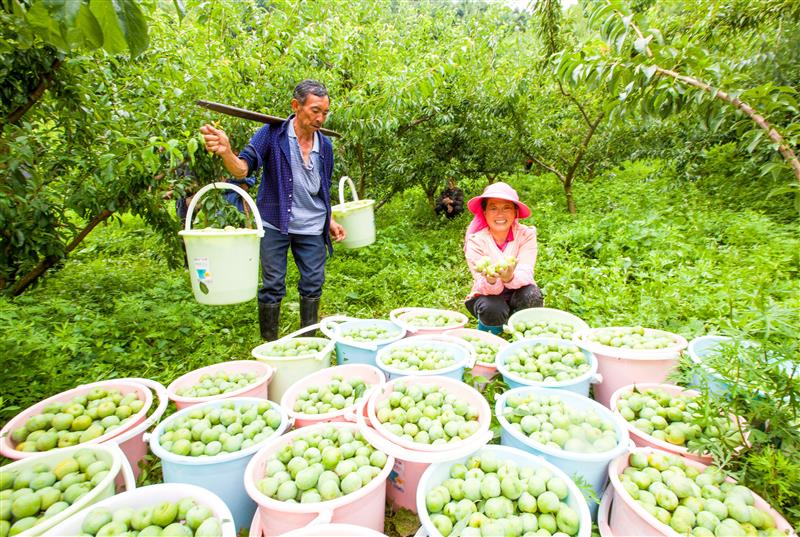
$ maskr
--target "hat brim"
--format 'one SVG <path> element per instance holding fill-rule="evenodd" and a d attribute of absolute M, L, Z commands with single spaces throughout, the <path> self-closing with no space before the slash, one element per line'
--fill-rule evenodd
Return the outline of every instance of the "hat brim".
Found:
<path fill-rule="evenodd" d="M 517 219 L 523 219 L 527 218 L 531 215 L 531 211 L 528 206 L 521 202 L 507 197 L 496 195 L 485 196 L 481 195 L 470 199 L 467 205 L 469 210 L 476 215 L 482 214 L 481 203 L 483 199 L 501 199 L 509 201 L 515 204 L 518 210 Z"/>

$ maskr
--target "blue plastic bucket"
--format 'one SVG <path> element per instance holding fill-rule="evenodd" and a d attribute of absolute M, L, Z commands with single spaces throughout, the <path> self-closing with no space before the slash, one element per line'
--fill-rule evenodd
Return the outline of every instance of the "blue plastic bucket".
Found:
<path fill-rule="evenodd" d="M 527 451 L 504 446 L 492 445 L 486 445 L 470 455 L 464 456 L 460 455 L 448 461 L 431 464 L 422 475 L 416 493 L 417 511 L 421 525 L 425 532 L 416 535 L 427 535 L 431 537 L 443 537 L 432 521 L 426 505 L 426 495 L 436 486 L 440 485 L 450 477 L 450 469 L 456 464 L 465 464 L 473 456 L 480 456 L 484 453 L 492 453 L 500 461 L 510 460 L 516 463 L 519 467 L 544 468 L 550 471 L 553 476 L 561 479 L 566 483 L 568 490 L 568 496 L 565 502 L 578 513 L 580 520 L 580 528 L 576 537 L 592 537 L 592 523 L 586 500 L 568 474 L 548 461 Z"/>
<path fill-rule="evenodd" d="M 337 365 L 362 364 L 375 366 L 377 352 L 388 345 L 404 338 L 406 334 L 406 329 L 391 321 L 376 319 L 369 319 L 363 320 L 337 316 L 324 318 L 320 324 L 321 331 L 328 337 L 335 342 L 335 349 L 337 361 Z M 375 327 L 381 327 L 397 334 L 387 339 L 370 342 L 359 342 L 345 340 L 343 335 L 350 330 Z"/>
<path fill-rule="evenodd" d="M 433 335 L 424 335 L 397 341 L 378 351 L 376 358 L 376 366 L 386 374 L 388 381 L 405 376 L 443 376 L 462 381 L 464 370 L 473 366 L 475 362 L 475 350 L 467 341 L 451 336 L 431 334 Z M 395 350 L 410 347 L 419 347 L 421 346 L 453 353 L 455 357 L 455 364 L 442 369 L 423 371 L 399 369 L 383 363 L 383 358 Z"/>
<path fill-rule="evenodd" d="M 569 391 L 583 396 L 588 397 L 591 384 L 602 382 L 602 376 L 597 373 L 598 363 L 594 354 L 574 342 L 552 338 L 535 338 L 521 340 L 510 344 L 499 352 L 495 361 L 497 369 L 503 377 L 509 389 L 524 387 L 536 387 L 548 389 L 556 389 Z M 520 350 L 539 344 L 554 344 L 576 346 L 582 351 L 590 366 L 588 370 L 580 376 L 563 381 L 549 383 L 537 382 L 520 376 L 509 371 L 504 362 L 507 358 Z"/>
<path fill-rule="evenodd" d="M 244 527 L 248 527 L 255 513 L 256 505 L 247 493 L 243 485 L 245 469 L 253 455 L 267 443 L 284 433 L 291 425 L 287 412 L 276 403 L 259 398 L 241 397 L 195 405 L 175 413 L 158 425 L 150 438 L 150 447 L 154 454 L 162 460 L 163 482 L 168 483 L 185 483 L 200 486 L 218 495 L 230 509 L 233 515 L 237 533 Z M 164 431 L 166 425 L 175 420 L 199 409 L 218 408 L 231 403 L 237 408 L 245 404 L 255 404 L 268 403 L 281 414 L 281 423 L 273 435 L 259 443 L 237 452 L 208 456 L 193 457 L 177 455 L 166 450 L 161 446 L 159 440 Z"/>
<path fill-rule="evenodd" d="M 610 462 L 633 446 L 624 419 L 596 401 L 569 391 L 530 387 L 523 387 L 507 391 L 498 397 L 495 408 L 495 414 L 501 426 L 501 445 L 512 447 L 541 456 L 571 477 L 577 475 L 583 477 L 593 488 L 598 498 L 602 497 L 608 482 L 608 466 Z M 592 410 L 603 419 L 614 424 L 617 435 L 617 445 L 613 450 L 597 453 L 578 453 L 546 446 L 530 438 L 522 432 L 515 429 L 502 414 L 509 396 L 524 396 L 529 394 L 540 396 L 556 396 L 570 407 L 579 410 Z M 598 504 L 587 500 L 593 519 L 596 515 Z"/>

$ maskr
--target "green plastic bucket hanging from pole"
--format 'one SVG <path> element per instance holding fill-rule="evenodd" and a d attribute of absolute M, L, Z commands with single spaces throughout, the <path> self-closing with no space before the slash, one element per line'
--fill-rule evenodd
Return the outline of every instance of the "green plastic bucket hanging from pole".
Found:
<path fill-rule="evenodd" d="M 256 205 L 250 196 L 242 189 L 229 183 L 217 182 L 202 187 L 192 199 L 187 211 L 185 228 L 179 232 L 185 243 L 192 290 L 197 301 L 203 304 L 214 305 L 236 304 L 256 298 L 258 284 L 260 239 L 264 234 L 261 218 Z M 196 206 L 202 196 L 211 189 L 231 189 L 241 196 L 251 209 L 257 229 L 237 229 L 229 231 L 218 229 L 192 229 L 193 214 Z"/>
<path fill-rule="evenodd" d="M 346 238 L 340 243 L 343 247 L 352 249 L 367 246 L 375 242 L 374 199 L 359 200 L 354 184 L 349 177 L 343 176 L 339 183 L 339 194 L 340 204 L 332 206 L 333 218 L 346 230 Z M 346 203 L 344 197 L 344 187 L 346 181 L 348 183 L 354 200 Z"/>

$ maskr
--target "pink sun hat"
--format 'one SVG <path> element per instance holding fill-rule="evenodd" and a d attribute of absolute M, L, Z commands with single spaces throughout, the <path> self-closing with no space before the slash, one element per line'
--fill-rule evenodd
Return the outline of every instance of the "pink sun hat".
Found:
<path fill-rule="evenodd" d="M 486 187 L 481 195 L 470 199 L 467 205 L 469 210 L 476 216 L 483 216 L 483 211 L 481 205 L 482 200 L 492 198 L 501 199 L 513 202 L 517 206 L 518 210 L 517 219 L 523 219 L 528 218 L 531 214 L 529 207 L 520 201 L 517 192 L 509 185 L 503 182 L 491 183 Z"/>

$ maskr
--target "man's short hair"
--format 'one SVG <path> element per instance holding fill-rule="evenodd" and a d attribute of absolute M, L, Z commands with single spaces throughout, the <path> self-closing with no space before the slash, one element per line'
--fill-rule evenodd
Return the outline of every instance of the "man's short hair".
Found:
<path fill-rule="evenodd" d="M 293 97 L 302 105 L 305 104 L 308 95 L 312 94 L 319 97 L 329 97 L 326 87 L 321 83 L 317 81 L 309 79 L 305 79 L 294 87 Z"/>

